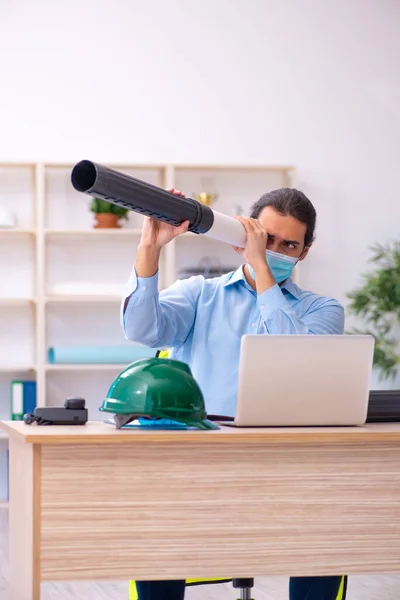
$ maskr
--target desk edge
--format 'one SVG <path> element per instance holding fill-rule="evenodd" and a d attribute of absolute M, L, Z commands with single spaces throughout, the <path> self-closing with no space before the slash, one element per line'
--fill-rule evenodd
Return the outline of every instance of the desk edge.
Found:
<path fill-rule="evenodd" d="M 77 428 L 77 433 L 60 434 L 59 428 L 54 434 L 48 433 L 50 428 L 46 427 L 46 435 L 37 432 L 37 425 L 31 425 L 36 428 L 32 434 L 20 431 L 12 426 L 12 422 L 0 421 L 0 428 L 8 432 L 10 437 L 26 443 L 48 445 L 123 444 L 150 443 L 208 444 L 212 443 L 233 444 L 298 444 L 355 443 L 364 443 L 400 442 L 400 423 L 394 429 L 392 424 L 377 424 L 358 427 L 330 429 L 325 431 L 318 428 L 314 433 L 311 429 L 277 428 L 266 429 L 246 428 L 237 429 L 221 426 L 221 430 L 211 431 L 141 431 L 137 430 L 113 431 L 108 433 L 87 431 L 87 435 L 82 435 L 82 427 Z"/>

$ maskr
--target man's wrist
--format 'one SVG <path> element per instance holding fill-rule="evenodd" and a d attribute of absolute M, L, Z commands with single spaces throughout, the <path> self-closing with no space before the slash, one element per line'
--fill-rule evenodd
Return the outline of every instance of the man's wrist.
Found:
<path fill-rule="evenodd" d="M 268 275 L 268 274 L 272 276 L 268 263 L 264 260 L 264 262 L 260 261 L 254 264 L 254 266 L 252 265 L 253 270 L 256 275 Z"/>
<path fill-rule="evenodd" d="M 268 264 L 266 262 L 263 264 L 261 263 L 254 266 L 253 268 L 255 276 L 257 294 L 260 295 L 268 289 L 274 286 L 276 283 L 274 276 L 273 276 Z"/>
<path fill-rule="evenodd" d="M 146 278 L 154 276 L 157 272 L 158 268 L 161 250 L 157 247 L 153 245 L 148 246 L 139 244 L 137 250 L 135 264 L 135 269 L 138 277 Z"/>
<path fill-rule="evenodd" d="M 159 246 L 153 243 L 144 241 L 145 240 L 141 240 L 138 245 L 137 250 L 138 252 L 145 253 L 150 256 L 159 256 L 161 252 L 163 246 Z"/>

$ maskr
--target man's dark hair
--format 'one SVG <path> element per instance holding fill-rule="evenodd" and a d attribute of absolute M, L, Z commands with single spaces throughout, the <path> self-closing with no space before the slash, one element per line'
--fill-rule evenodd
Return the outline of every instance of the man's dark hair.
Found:
<path fill-rule="evenodd" d="M 288 215 L 293 217 L 307 226 L 304 243 L 305 247 L 314 241 L 315 237 L 314 233 L 316 222 L 316 212 L 314 207 L 310 200 L 300 191 L 290 188 L 283 188 L 274 190 L 263 195 L 259 200 L 255 202 L 251 208 L 250 217 L 257 219 L 264 208 L 268 206 L 272 207 L 277 212 L 284 216 Z"/>

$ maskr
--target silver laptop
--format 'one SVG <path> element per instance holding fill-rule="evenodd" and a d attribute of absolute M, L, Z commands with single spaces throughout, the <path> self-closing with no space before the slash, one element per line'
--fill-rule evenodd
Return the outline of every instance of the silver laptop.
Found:
<path fill-rule="evenodd" d="M 247 334 L 242 337 L 240 358 L 236 415 L 231 425 L 242 427 L 261 426 L 289 427 L 294 426 L 356 426 L 365 424 L 367 417 L 371 374 L 373 362 L 374 340 L 373 336 L 361 335 L 254 335 Z"/>

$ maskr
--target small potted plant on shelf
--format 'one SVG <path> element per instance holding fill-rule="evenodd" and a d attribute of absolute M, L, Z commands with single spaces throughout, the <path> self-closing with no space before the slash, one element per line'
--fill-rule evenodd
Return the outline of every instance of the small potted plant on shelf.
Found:
<path fill-rule="evenodd" d="M 119 228 L 121 219 L 128 220 L 128 209 L 114 204 L 99 198 L 93 198 L 89 209 L 96 215 L 96 218 L 94 228 Z"/>

